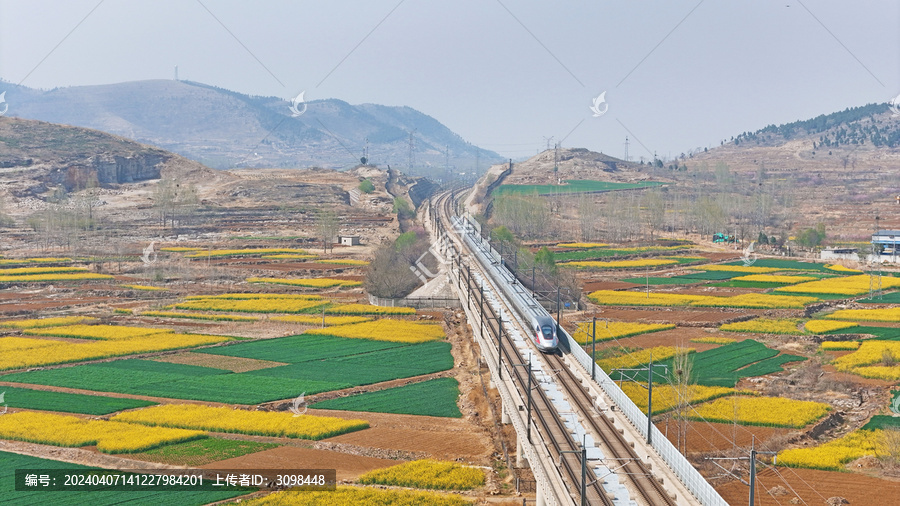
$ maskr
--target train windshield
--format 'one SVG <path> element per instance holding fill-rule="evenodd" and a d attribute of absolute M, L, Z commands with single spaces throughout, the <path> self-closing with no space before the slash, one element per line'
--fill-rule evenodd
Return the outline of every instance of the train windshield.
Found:
<path fill-rule="evenodd" d="M 545 338 L 549 339 L 553 337 L 553 331 L 552 327 L 548 326 L 543 326 L 542 329 L 541 329 Z"/>

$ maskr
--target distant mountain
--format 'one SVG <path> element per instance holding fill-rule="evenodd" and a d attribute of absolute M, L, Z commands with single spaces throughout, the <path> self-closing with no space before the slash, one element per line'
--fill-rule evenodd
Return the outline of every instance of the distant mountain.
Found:
<path fill-rule="evenodd" d="M 315 166 L 342 169 L 356 166 L 367 150 L 369 164 L 407 169 L 411 133 L 412 131 L 416 172 L 442 176 L 449 155 L 449 166 L 460 171 L 472 171 L 477 158 L 483 168 L 503 160 L 499 154 L 470 144 L 435 119 L 409 107 L 392 107 L 372 104 L 352 105 L 337 99 L 313 100 L 297 107 L 303 114 L 294 118 L 290 102 L 280 98 L 251 96 L 195 82 L 164 80 L 149 80 L 106 85 L 68 87 L 42 91 L 0 82 L 0 92 L 6 91 L 7 115 L 97 129 L 163 148 L 218 169 L 257 167 L 305 168 Z"/>
<path fill-rule="evenodd" d="M 883 103 L 850 108 L 829 114 L 823 114 L 811 119 L 793 122 L 777 126 L 770 125 L 755 132 L 746 132 L 739 135 L 734 139 L 736 144 L 747 143 L 759 145 L 774 145 L 790 140 L 807 138 L 815 142 L 817 147 L 860 146 L 868 142 L 877 147 L 900 148 L 900 122 L 889 104 Z"/>

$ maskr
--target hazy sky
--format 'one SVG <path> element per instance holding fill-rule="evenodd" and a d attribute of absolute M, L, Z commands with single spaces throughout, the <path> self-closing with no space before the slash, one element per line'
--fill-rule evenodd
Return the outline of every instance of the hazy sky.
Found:
<path fill-rule="evenodd" d="M 693 148 L 718 145 L 721 140 L 742 132 L 874 102 L 885 102 L 900 94 L 900 3 L 895 0 L 848 1 L 832 0 L 671 0 L 652 2 L 469 0 L 267 1 L 207 0 L 0 0 L 0 79 L 39 88 L 172 78 L 177 64 L 180 77 L 250 94 L 290 98 L 305 90 L 305 99 L 338 98 L 353 104 L 407 105 L 434 117 L 473 143 L 517 159 L 544 148 L 550 135 L 567 147 L 584 147 L 622 157 L 626 135 L 630 138 L 630 158 L 674 155 Z M 606 90 L 603 116 L 593 117 L 592 100 Z"/>

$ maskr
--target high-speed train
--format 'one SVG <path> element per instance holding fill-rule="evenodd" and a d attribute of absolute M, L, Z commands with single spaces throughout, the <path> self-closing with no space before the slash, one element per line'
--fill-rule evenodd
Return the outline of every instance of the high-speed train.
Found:
<path fill-rule="evenodd" d="M 559 342 L 556 330 L 556 323 L 552 318 L 542 315 L 533 315 L 531 318 L 531 326 L 530 333 L 531 339 L 540 351 L 547 353 L 555 353 L 558 348 Z"/>

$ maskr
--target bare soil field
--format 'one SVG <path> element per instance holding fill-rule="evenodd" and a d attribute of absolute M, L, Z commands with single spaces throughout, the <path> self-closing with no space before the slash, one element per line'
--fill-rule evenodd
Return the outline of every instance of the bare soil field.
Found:
<path fill-rule="evenodd" d="M 900 482 L 896 481 L 871 477 L 864 474 L 778 467 L 774 469 L 767 467 L 759 469 L 756 499 L 760 506 L 792 504 L 828 504 L 828 500 L 833 497 L 846 498 L 849 505 L 883 505 L 896 504 L 900 493 Z M 727 483 L 717 485 L 717 490 L 729 504 L 744 504 L 748 499 L 748 489 L 746 485 L 734 480 Z M 791 502 L 795 497 L 799 497 L 799 501 Z"/>
<path fill-rule="evenodd" d="M 717 327 L 723 323 L 727 323 L 737 318 L 746 318 L 748 313 L 755 314 L 746 310 L 731 310 L 727 309 L 719 310 L 697 310 L 661 307 L 649 309 L 628 309 L 613 307 L 601 307 L 597 313 L 584 315 L 583 320 L 595 316 L 601 318 L 619 321 L 633 321 L 647 323 L 673 323 L 683 325 L 694 324 L 712 327 Z"/>
<path fill-rule="evenodd" d="M 732 336 L 719 332 L 711 332 L 704 328 L 678 327 L 674 329 L 650 333 L 598 343 L 598 347 L 602 344 L 608 347 L 623 346 L 629 348 L 650 348 L 658 346 L 672 346 L 692 348 L 699 353 L 720 346 L 715 344 L 691 342 L 691 339 L 709 337 L 727 337 L 742 340 L 741 336 Z"/>
<path fill-rule="evenodd" d="M 215 355 L 193 352 L 187 352 L 161 356 L 153 360 L 164 362 L 188 365 L 192 365 L 222 369 L 238 373 L 251 371 L 286 365 L 287 363 L 228 356 L 224 355 Z"/>
<path fill-rule="evenodd" d="M 687 421 L 687 454 L 704 454 L 711 452 L 730 450 L 749 446 L 754 438 L 758 447 L 766 448 L 766 442 L 773 438 L 785 436 L 797 431 L 793 429 L 753 426 L 747 426 L 709 422 L 703 422 Z M 667 417 L 666 419 L 655 423 L 658 429 L 674 444 L 679 445 L 677 422 Z"/>
<path fill-rule="evenodd" d="M 208 469 L 336 469 L 338 481 L 347 482 L 357 479 L 360 475 L 372 470 L 396 465 L 397 461 L 343 453 L 335 451 L 291 446 L 282 446 L 244 456 L 213 462 L 200 467 Z"/>

